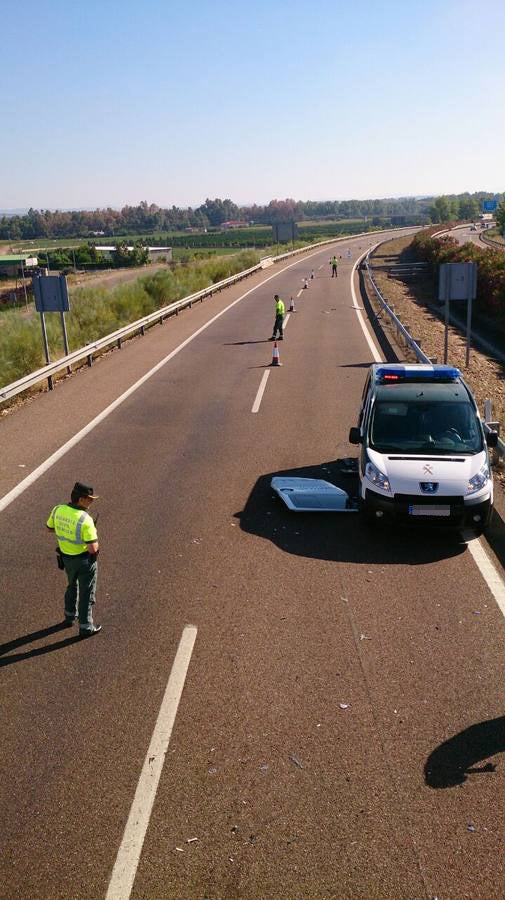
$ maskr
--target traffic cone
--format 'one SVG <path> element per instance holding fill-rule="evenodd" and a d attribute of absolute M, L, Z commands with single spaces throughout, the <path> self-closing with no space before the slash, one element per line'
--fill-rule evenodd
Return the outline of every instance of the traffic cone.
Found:
<path fill-rule="evenodd" d="M 271 366 L 279 366 L 281 365 L 280 361 L 278 345 L 277 346 L 277 341 L 274 342 L 272 360 Z"/>
<path fill-rule="evenodd" d="M 289 311 L 292 312 L 296 312 L 294 300 L 292 296 L 291 295 L 290 302 Z"/>
<path fill-rule="evenodd" d="M 304 289 L 307 289 L 308 287 L 308 282 L 307 278 L 304 278 L 304 286 L 303 284 Z"/>

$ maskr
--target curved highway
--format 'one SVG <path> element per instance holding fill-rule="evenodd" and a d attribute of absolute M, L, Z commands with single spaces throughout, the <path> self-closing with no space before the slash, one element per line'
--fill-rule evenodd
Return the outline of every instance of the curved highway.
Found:
<path fill-rule="evenodd" d="M 351 271 L 369 242 L 358 238 L 334 246 L 342 257 L 337 280 L 330 277 L 331 247 L 286 260 L 151 331 L 2 419 L 0 495 L 20 489 L 0 514 L 2 558 L 2 739 L 1 744 L 2 898 L 161 898 L 424 898 L 488 900 L 503 897 L 504 713 L 505 622 L 501 609 L 503 584 L 484 539 L 469 545 L 457 533 L 364 529 L 357 516 L 288 513 L 269 487 L 272 474 L 314 475 L 347 485 L 338 461 L 352 454 L 346 436 L 356 417 L 367 366 L 380 354 L 374 337 L 366 339 L 351 295 Z M 96 619 L 104 630 L 88 641 L 60 628 L 64 585 L 44 523 L 51 506 L 66 498 L 76 478 L 92 484 L 102 498 L 95 504 L 102 546 Z M 24 490 L 22 480 L 163 360 L 167 360 Z M 281 367 L 270 370 L 274 292 L 296 303 L 280 347 Z M 187 673 L 179 667 L 185 646 Z"/>

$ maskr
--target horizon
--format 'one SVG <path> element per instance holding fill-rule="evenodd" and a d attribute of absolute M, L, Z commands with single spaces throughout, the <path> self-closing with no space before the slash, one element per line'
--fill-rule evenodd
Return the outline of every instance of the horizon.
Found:
<path fill-rule="evenodd" d="M 410 194 L 383 196 L 382 197 L 374 196 L 331 198 L 327 197 L 319 198 L 310 197 L 303 200 L 294 197 L 284 198 L 278 197 L 265 201 L 256 201 L 244 202 L 234 201 L 232 197 L 212 198 L 205 199 L 229 199 L 237 205 L 239 209 L 246 209 L 255 205 L 260 207 L 267 206 L 270 202 L 290 200 L 301 203 L 312 202 L 316 203 L 331 202 L 373 201 L 430 200 L 442 196 L 459 196 L 465 194 L 485 194 L 490 193 L 496 196 L 502 192 L 498 191 L 489 191 L 476 189 L 476 191 L 462 191 L 458 194 L 440 193 Z M 92 212 L 96 210 L 112 209 L 117 212 L 128 206 L 137 207 L 143 202 L 147 202 L 149 206 L 153 205 L 163 209 L 170 209 L 173 205 L 169 203 L 165 205 L 154 201 L 143 201 L 127 202 L 120 205 L 105 204 L 76 207 L 52 207 L 48 206 L 38 207 L 33 206 L 0 208 L 0 215 L 24 215 L 31 209 L 37 212 Z M 193 204 L 182 204 L 177 208 L 195 210 L 205 203 L 204 200 Z"/>

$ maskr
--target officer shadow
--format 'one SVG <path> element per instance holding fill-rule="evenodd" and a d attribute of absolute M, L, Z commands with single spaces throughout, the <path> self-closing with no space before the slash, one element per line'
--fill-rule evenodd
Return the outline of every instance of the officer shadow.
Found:
<path fill-rule="evenodd" d="M 494 773 L 497 765 L 488 762 L 481 766 L 477 764 L 505 751 L 505 717 L 500 717 L 473 725 L 439 745 L 429 756 L 424 767 L 425 782 L 429 787 L 437 789 L 455 787 L 467 781 L 469 775 Z"/>
<path fill-rule="evenodd" d="M 0 646 L 0 667 L 4 667 L 31 658 L 43 655 L 60 649 L 82 640 L 79 634 L 75 634 L 64 639 L 48 644 L 18 653 L 10 653 L 15 649 L 58 633 L 67 628 L 66 624 L 61 622 L 48 627 L 19 637 Z"/>
<path fill-rule="evenodd" d="M 271 479 L 275 476 L 323 479 L 346 491 L 351 500 L 357 498 L 359 485 L 356 470 L 349 466 L 346 459 L 337 459 L 310 466 L 273 472 L 260 476 L 253 487 L 243 510 L 236 514 L 243 531 L 268 539 L 285 552 L 299 556 L 337 562 L 350 562 L 360 564 L 423 565 L 462 554 L 467 547 L 457 532 L 445 529 L 442 538 L 438 527 L 398 526 L 380 523 L 375 527 L 367 526 L 358 512 L 291 512 L 271 488 Z"/>

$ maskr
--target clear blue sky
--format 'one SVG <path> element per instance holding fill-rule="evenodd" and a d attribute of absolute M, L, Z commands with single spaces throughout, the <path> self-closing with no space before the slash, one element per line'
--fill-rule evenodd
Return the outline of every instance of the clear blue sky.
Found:
<path fill-rule="evenodd" d="M 254 2 L 139 0 L 49 0 L 45 3 L 29 1 L 4 4 L 0 18 L 1 71 L 0 208 L 120 206 L 145 200 L 163 205 L 198 205 L 208 196 L 230 197 L 238 203 L 265 202 L 272 198 L 341 199 L 505 189 L 505 117 L 503 95 L 505 80 L 505 0 L 330 0 L 258 0 Z"/>

